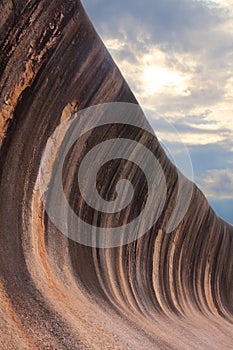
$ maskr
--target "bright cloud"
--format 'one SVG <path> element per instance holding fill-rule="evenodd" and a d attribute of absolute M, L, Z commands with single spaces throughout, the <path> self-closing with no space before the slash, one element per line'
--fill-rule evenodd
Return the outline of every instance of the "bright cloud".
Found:
<path fill-rule="evenodd" d="M 161 93 L 165 92 L 174 95 L 187 95 L 191 92 L 188 89 L 188 81 L 190 80 L 190 76 L 177 69 L 172 69 L 166 64 L 165 59 L 165 54 L 157 49 L 153 54 L 148 54 L 142 57 L 142 67 L 143 73 L 141 79 L 141 85 L 143 86 L 143 90 L 142 97 L 153 95 L 156 93 Z"/>

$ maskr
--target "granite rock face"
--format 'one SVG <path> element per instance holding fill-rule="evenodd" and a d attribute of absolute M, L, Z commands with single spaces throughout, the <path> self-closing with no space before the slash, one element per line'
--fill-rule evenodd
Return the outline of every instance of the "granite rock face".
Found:
<path fill-rule="evenodd" d="M 72 148 L 66 160 L 63 176 L 64 191 L 72 209 L 90 223 L 95 222 L 104 227 L 115 223 L 116 219 L 100 213 L 96 217 L 91 208 L 87 207 L 76 188 L 75 170 L 81 158 L 96 144 L 111 138 L 127 138 L 141 143 L 157 156 L 165 175 L 167 186 L 167 197 L 163 211 L 155 225 L 143 236 L 129 244 L 113 248 L 99 248 L 84 246 L 68 238 L 59 231 L 47 215 L 36 184 L 43 152 L 48 141 L 55 129 L 73 113 L 94 105 L 111 102 L 124 102 L 137 104 L 136 100 L 90 22 L 79 0 L 3 0 L 0 5 L 0 56 L 0 111 L 1 115 L 0 134 L 0 199 L 0 350 L 25 349 L 143 349 L 232 349 L 233 341 L 232 315 L 233 307 L 233 228 L 215 215 L 201 191 L 195 185 L 187 213 L 177 228 L 170 233 L 164 232 L 175 203 L 178 189 L 178 171 L 168 159 L 156 138 L 135 128 L 107 125 L 102 129 L 95 129 Z M 99 185 L 106 200 L 114 196 L 114 188 L 120 176 L 125 176 L 132 181 L 135 191 L 135 202 L 117 218 L 121 224 L 125 224 L 140 212 L 147 195 L 142 172 L 129 162 L 117 160 L 109 163 L 99 171 Z M 51 172 L 56 166 L 56 157 L 51 157 Z M 53 153 L 58 154 L 60 149 L 55 147 Z"/>

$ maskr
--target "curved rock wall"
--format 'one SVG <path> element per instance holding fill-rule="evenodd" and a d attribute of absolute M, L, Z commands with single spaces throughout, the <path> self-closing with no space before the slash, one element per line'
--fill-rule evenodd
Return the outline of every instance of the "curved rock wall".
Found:
<path fill-rule="evenodd" d="M 60 123 L 69 118 L 72 113 L 97 104 L 109 102 L 138 103 L 88 19 L 80 2 L 76 0 L 13 0 L 3 0 L 0 5 L 1 12 L 0 25 L 1 30 L 0 45 L 1 63 L 0 67 L 1 105 L 0 196 L 1 200 L 0 213 L 0 349 L 141 349 L 232 349 L 233 341 L 232 319 L 233 228 L 216 216 L 200 190 L 195 186 L 188 211 L 177 229 L 168 234 L 165 229 L 174 205 L 178 189 L 178 171 L 170 162 L 156 139 L 131 127 L 109 126 L 91 132 L 81 145 L 74 146 L 69 154 L 63 176 L 65 192 L 71 206 L 81 215 L 86 215 L 89 222 L 97 220 L 75 189 L 75 170 L 82 152 L 88 152 L 95 144 L 112 137 L 125 137 L 143 144 L 155 154 L 163 169 L 166 178 L 168 191 L 164 210 L 156 224 L 144 236 L 129 244 L 114 248 L 98 248 L 84 246 L 64 236 L 55 226 L 47 215 L 36 183 L 43 151 L 49 138 Z M 134 184 L 137 200 L 119 219 L 123 225 L 140 210 L 146 197 L 146 188 L 142 188 L 143 174 L 127 162 L 111 162 L 100 173 L 99 183 L 103 187 L 102 196 L 112 196 L 109 183 L 116 183 L 120 174 L 127 174 Z M 101 225 L 109 225 L 109 218 L 103 215 L 98 218 Z M 55 157 L 51 162 L 51 170 L 56 166 Z"/>

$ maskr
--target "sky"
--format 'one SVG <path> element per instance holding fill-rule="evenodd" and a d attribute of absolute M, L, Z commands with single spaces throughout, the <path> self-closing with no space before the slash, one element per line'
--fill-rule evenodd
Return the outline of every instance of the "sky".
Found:
<path fill-rule="evenodd" d="M 213 1 L 189 0 L 120 0 L 116 1 L 102 0 L 83 0 L 82 2 L 95 27 L 142 107 L 161 143 L 168 146 L 172 151 L 175 158 L 182 158 L 183 143 L 186 146 L 191 158 L 194 175 L 193 180 L 204 193 L 217 214 L 227 221 L 233 224 L 233 0 L 217 0 Z M 184 166 L 182 172 L 189 177 Z M 174 131 L 171 125 L 178 131 L 179 137 Z"/>

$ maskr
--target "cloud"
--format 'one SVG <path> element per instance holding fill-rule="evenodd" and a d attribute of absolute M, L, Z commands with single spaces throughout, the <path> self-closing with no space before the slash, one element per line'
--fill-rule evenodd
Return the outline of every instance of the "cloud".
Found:
<path fill-rule="evenodd" d="M 216 199 L 232 199 L 233 187 L 233 168 L 228 168 L 224 169 L 213 169 L 206 171 L 203 178 L 199 178 L 199 186 L 202 188 L 209 198 Z"/>
<path fill-rule="evenodd" d="M 158 138 L 167 142 L 174 142 L 172 143 L 180 142 L 184 143 L 188 146 L 199 145 L 209 145 L 214 143 L 218 143 L 222 145 L 225 143 L 229 144 L 229 143 L 232 138 L 232 130 L 227 126 L 221 125 L 219 126 L 216 121 L 209 121 L 207 118 L 208 114 L 204 115 L 197 116 L 177 117 L 176 118 L 170 117 L 166 117 L 157 113 L 153 110 L 145 109 L 145 113 L 149 120 Z M 179 138 L 177 138 L 177 133 L 179 134 Z M 172 124 L 172 128 L 168 126 Z"/>
<path fill-rule="evenodd" d="M 225 39 L 217 44 L 222 46 L 231 45 L 231 40 L 227 35 L 225 28 L 226 24 L 230 25 L 231 21 L 231 12 L 229 8 L 220 6 L 213 2 L 198 1 L 192 0 L 144 0 L 146 1 L 139 0 L 117 1 L 113 2 L 106 0 L 84 0 L 83 2 L 87 10 L 99 32 L 105 40 L 109 38 L 118 38 L 122 39 L 126 38 L 130 41 L 142 41 L 148 44 L 159 44 L 167 51 L 171 50 L 188 52 L 207 48 L 206 47 L 207 38 L 209 43 L 208 48 L 211 46 L 216 46 L 216 41 L 223 38 Z M 211 35 L 214 31 L 215 36 Z M 209 52 L 209 50 L 204 51 Z"/>

